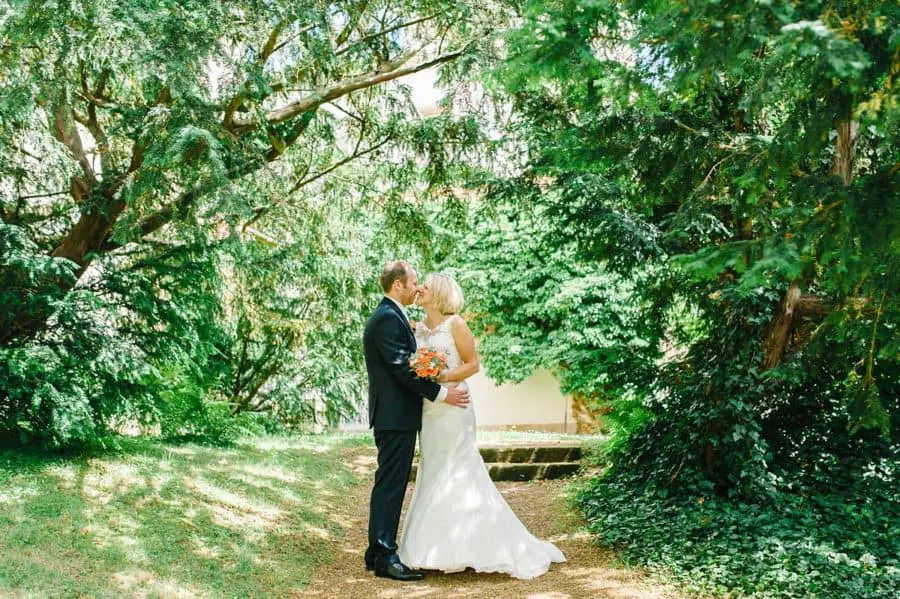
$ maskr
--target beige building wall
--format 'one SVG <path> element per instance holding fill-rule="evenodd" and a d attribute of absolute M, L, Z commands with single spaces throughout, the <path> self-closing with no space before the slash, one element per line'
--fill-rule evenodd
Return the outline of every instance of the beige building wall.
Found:
<path fill-rule="evenodd" d="M 549 371 L 537 371 L 521 383 L 497 384 L 482 371 L 468 380 L 476 416 L 477 427 L 482 430 L 502 430 L 511 429 L 574 433 L 576 429 L 569 398 L 560 392 L 558 383 Z"/>

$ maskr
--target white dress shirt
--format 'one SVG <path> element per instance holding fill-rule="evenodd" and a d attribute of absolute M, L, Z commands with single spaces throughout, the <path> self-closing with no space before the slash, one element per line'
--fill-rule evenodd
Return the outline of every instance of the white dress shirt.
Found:
<path fill-rule="evenodd" d="M 388 299 L 397 305 L 407 322 L 407 324 L 410 324 L 409 318 L 404 306 L 398 301 L 394 298 L 389 296 L 384 297 Z M 448 388 L 441 386 L 438 394 L 435 401 L 444 401 L 448 393 Z"/>

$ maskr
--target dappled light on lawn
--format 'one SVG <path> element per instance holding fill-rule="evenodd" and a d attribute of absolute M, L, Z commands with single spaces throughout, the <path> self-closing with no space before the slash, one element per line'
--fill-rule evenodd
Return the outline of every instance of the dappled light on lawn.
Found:
<path fill-rule="evenodd" d="M 271 527 L 283 514 L 282 510 L 271 505 L 251 499 L 245 495 L 232 492 L 212 484 L 202 478 L 185 481 L 187 488 L 195 494 L 203 497 L 202 504 L 217 517 L 213 520 L 220 525 L 246 531 L 261 531 L 261 529 Z"/>
<path fill-rule="evenodd" d="M 310 442 L 279 444 L 286 449 L 260 448 L 250 441 L 230 450 L 195 446 L 171 446 L 149 442 L 136 444 L 128 451 L 88 458 L 54 459 L 9 452 L 4 454 L 0 499 L 4 512 L 0 519 L 0 595 L 17 588 L 68 596 L 152 596 L 169 597 L 290 595 L 302 587 L 316 565 L 326 558 L 332 540 L 340 536 L 341 524 L 328 508 L 329 500 L 356 482 L 335 456 L 309 448 Z"/>
<path fill-rule="evenodd" d="M 135 568 L 124 570 L 111 575 L 115 585 L 125 591 L 131 592 L 141 588 L 145 588 L 153 583 L 155 579 L 153 574 L 145 570 Z"/>
<path fill-rule="evenodd" d="M 0 491 L 0 506 L 7 505 L 14 505 L 28 500 L 32 497 L 36 496 L 39 492 L 37 488 L 30 486 L 21 486 L 23 487 L 8 488 Z"/>

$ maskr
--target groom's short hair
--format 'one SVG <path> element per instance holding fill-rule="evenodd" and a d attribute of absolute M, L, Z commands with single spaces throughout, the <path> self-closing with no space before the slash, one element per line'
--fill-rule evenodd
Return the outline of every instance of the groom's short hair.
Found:
<path fill-rule="evenodd" d="M 398 280 L 405 284 L 412 266 L 405 262 L 399 260 L 386 262 L 383 268 L 380 278 L 381 285 L 385 293 L 390 292 L 393 283 Z"/>

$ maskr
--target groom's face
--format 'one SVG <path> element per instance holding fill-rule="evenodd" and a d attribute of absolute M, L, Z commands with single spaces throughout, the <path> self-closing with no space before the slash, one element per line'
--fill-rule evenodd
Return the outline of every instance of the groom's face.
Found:
<path fill-rule="evenodd" d="M 402 285 L 401 292 L 401 302 L 405 305 L 409 305 L 413 303 L 419 291 L 418 284 L 418 279 L 416 271 L 410 268 L 407 273 L 407 278 L 405 284 L 399 283 Z"/>

